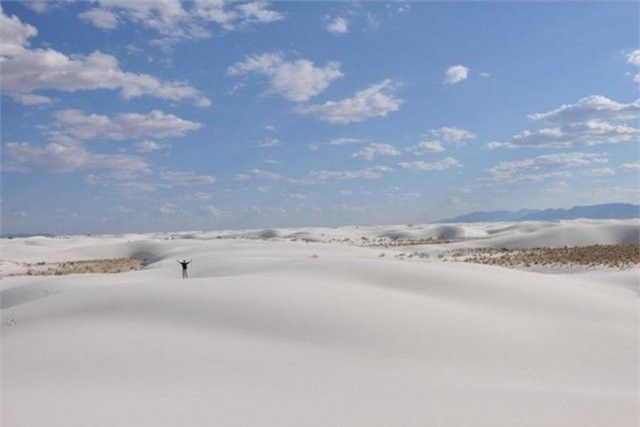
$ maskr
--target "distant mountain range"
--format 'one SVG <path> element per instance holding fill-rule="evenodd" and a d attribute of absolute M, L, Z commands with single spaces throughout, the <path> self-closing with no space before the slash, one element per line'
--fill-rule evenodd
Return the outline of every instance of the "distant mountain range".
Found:
<path fill-rule="evenodd" d="M 487 222 L 508 221 L 525 221 L 548 220 L 575 219 L 581 218 L 592 219 L 615 219 L 640 218 L 640 205 L 629 204 L 625 203 L 611 203 L 587 206 L 578 206 L 568 209 L 555 209 L 535 210 L 525 209 L 517 211 L 504 211 L 506 210 L 483 212 L 479 211 L 435 222 L 439 223 Z"/>

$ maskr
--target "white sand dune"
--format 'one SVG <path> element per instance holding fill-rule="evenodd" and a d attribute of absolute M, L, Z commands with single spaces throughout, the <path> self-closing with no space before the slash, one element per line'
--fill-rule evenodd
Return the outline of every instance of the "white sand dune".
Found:
<path fill-rule="evenodd" d="M 487 266 L 426 260 L 402 261 L 391 256 L 394 249 L 361 246 L 363 239 L 391 239 L 400 232 L 417 239 L 443 231 L 481 238 L 451 245 L 530 246 L 623 242 L 638 236 L 638 221 L 572 221 L 557 223 L 439 226 L 353 227 L 241 231 L 1 240 L 3 268 L 10 262 L 75 260 L 108 257 L 143 256 L 151 261 L 143 270 L 129 273 L 39 277 L 15 276 L 0 280 L 2 311 L 2 426 L 296 426 L 635 426 L 638 418 L 638 345 L 637 290 L 639 270 L 586 272 L 579 274 L 540 274 Z M 189 280 L 181 280 L 177 258 L 192 259 Z"/>

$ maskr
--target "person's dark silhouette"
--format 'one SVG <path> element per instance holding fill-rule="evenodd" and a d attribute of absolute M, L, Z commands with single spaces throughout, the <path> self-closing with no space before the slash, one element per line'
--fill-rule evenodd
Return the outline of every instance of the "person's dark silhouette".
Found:
<path fill-rule="evenodd" d="M 182 278 L 185 279 L 188 277 L 187 272 L 187 267 L 190 262 L 191 264 L 191 260 L 188 261 L 184 260 L 182 261 L 176 261 L 181 264 L 182 268 Z"/>

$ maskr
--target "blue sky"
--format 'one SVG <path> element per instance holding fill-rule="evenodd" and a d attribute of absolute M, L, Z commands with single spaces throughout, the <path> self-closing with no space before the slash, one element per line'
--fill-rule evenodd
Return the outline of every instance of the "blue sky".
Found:
<path fill-rule="evenodd" d="M 221 0 L 143 2 L 132 0 L 3 2 L 0 23 L 2 110 L 2 232 L 97 233 L 286 226 L 329 226 L 349 224 L 423 223 L 476 210 L 564 207 L 618 201 L 638 203 L 640 170 L 638 4 L 634 2 L 232 2 Z"/>

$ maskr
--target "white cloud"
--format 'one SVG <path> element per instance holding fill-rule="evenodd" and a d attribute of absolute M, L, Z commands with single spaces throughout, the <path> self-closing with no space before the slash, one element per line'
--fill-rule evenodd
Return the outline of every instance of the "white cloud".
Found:
<path fill-rule="evenodd" d="M 44 96 L 32 94 L 10 93 L 9 96 L 17 102 L 23 105 L 29 106 L 38 105 L 43 105 L 52 103 L 53 101 L 51 98 Z"/>
<path fill-rule="evenodd" d="M 139 152 L 150 152 L 157 151 L 163 149 L 163 147 L 155 142 L 150 140 L 146 140 L 144 141 L 140 141 L 135 144 L 135 150 Z"/>
<path fill-rule="evenodd" d="M 571 147 L 581 145 L 591 146 L 602 144 L 612 144 L 637 140 L 640 136 L 640 129 L 627 124 L 626 121 L 636 122 L 640 117 L 640 100 L 626 104 L 618 103 L 602 96 L 592 96 L 581 99 L 573 104 L 566 104 L 546 113 L 536 113 L 528 116 L 531 120 L 551 123 L 554 127 L 545 127 L 535 130 L 525 130 L 515 135 L 508 141 L 493 141 L 487 144 L 487 148 L 550 147 Z"/>
<path fill-rule="evenodd" d="M 278 21 L 284 19 L 284 14 L 279 12 L 267 9 L 269 3 L 265 1 L 253 1 L 251 2 L 243 3 L 236 6 L 236 9 L 240 12 L 240 16 L 239 20 L 243 26 L 249 23 L 269 23 Z"/>
<path fill-rule="evenodd" d="M 2 72 L 0 76 L 0 87 L 17 101 L 31 105 L 49 102 L 48 98 L 32 94 L 38 90 L 56 90 L 69 92 L 101 89 L 118 90 L 125 100 L 145 95 L 152 96 L 167 100 L 176 101 L 191 99 L 199 106 L 208 106 L 212 103 L 186 82 L 163 82 L 148 74 L 139 74 L 123 71 L 115 57 L 98 51 L 86 55 L 76 55 L 70 56 L 50 48 L 44 49 L 28 49 L 28 39 L 38 34 L 37 30 L 30 25 L 22 23 L 16 16 L 8 17 L 0 9 L 0 59 L 2 63 Z"/>
<path fill-rule="evenodd" d="M 633 163 L 625 163 L 618 166 L 618 169 L 628 172 L 640 171 L 640 162 L 635 162 Z"/>
<path fill-rule="evenodd" d="M 297 193 L 287 193 L 283 195 L 284 198 L 292 200 L 303 200 L 307 199 L 307 196 L 305 194 Z"/>
<path fill-rule="evenodd" d="M 199 106 L 206 107 L 212 103 L 186 82 L 163 82 L 148 74 L 136 74 L 121 70 L 117 60 L 114 56 L 95 51 L 87 56 L 77 56 L 69 57 L 62 53 L 51 49 L 27 50 L 17 56 L 5 58 L 0 79 L 2 90 L 10 94 L 14 93 L 28 95 L 39 89 L 51 89 L 69 92 L 104 89 L 119 90 L 122 97 L 127 100 L 145 95 L 173 101 L 192 99 Z"/>
<path fill-rule="evenodd" d="M 224 211 L 217 207 L 212 205 L 208 205 L 208 206 L 203 207 L 203 209 L 206 213 L 215 218 L 218 218 L 223 216 L 224 215 Z"/>
<path fill-rule="evenodd" d="M 20 172 L 27 173 L 36 170 L 41 170 L 55 172 L 71 172 L 84 169 L 95 170 L 106 170 L 113 179 L 130 179 L 142 175 L 151 174 L 151 169 L 143 159 L 137 156 L 117 154 L 100 154 L 89 151 L 78 145 L 66 145 L 55 143 L 50 143 L 43 147 L 39 147 L 28 143 L 8 142 L 4 147 L 5 162 L 2 168 L 8 172 Z"/>
<path fill-rule="evenodd" d="M 52 4 L 53 3 L 49 0 L 33 0 L 25 2 L 24 1 L 24 5 L 31 10 L 37 13 L 41 14 L 49 10 L 49 9 Z"/>
<path fill-rule="evenodd" d="M 347 20 L 342 17 L 338 16 L 330 20 L 326 27 L 327 31 L 333 34 L 337 35 L 341 35 L 345 34 L 349 32 L 349 24 Z"/>
<path fill-rule="evenodd" d="M 323 104 L 313 105 L 300 108 L 298 111 L 303 114 L 309 114 L 327 122 L 345 124 L 359 122 L 371 118 L 385 116 L 389 113 L 399 110 L 402 100 L 394 97 L 391 91 L 398 85 L 392 81 L 387 79 L 366 89 L 357 92 L 353 97 L 337 101 L 329 101 Z"/>
<path fill-rule="evenodd" d="M 529 180 L 530 181 L 538 181 L 550 178 L 565 178 L 571 174 L 564 171 L 557 172 L 553 170 L 572 168 L 590 165 L 596 163 L 608 163 L 607 156 L 603 154 L 578 152 L 567 152 L 541 155 L 533 158 L 511 161 L 506 161 L 500 162 L 491 168 L 487 169 L 490 179 L 514 182 Z M 545 172 L 551 169 L 551 172 Z"/>
<path fill-rule="evenodd" d="M 188 132 L 201 128 L 202 124 L 182 119 L 172 114 L 168 114 L 158 110 L 154 110 L 147 114 L 133 113 L 120 114 L 112 117 L 95 114 L 86 114 L 79 110 L 61 110 L 55 114 L 56 127 L 63 129 L 51 131 L 52 138 L 60 140 L 87 140 L 98 139 L 119 140 L 136 139 L 148 137 L 161 138 L 184 136 Z"/>
<path fill-rule="evenodd" d="M 626 120 L 636 120 L 640 118 L 640 99 L 627 104 L 623 104 L 619 103 L 600 95 L 595 95 L 580 99 L 575 104 L 565 104 L 555 109 L 545 113 L 535 113 L 528 116 L 531 119 L 537 121 L 544 121 L 552 123 L 587 123 L 593 121 L 600 121 L 613 120 L 617 121 Z"/>
<path fill-rule="evenodd" d="M 87 20 L 100 28 L 107 29 L 115 28 L 120 21 L 127 21 L 142 25 L 147 28 L 155 30 L 164 38 L 164 42 L 173 42 L 184 39 L 206 38 L 210 35 L 182 6 L 180 0 L 168 0 L 154 1 L 144 0 L 140 1 L 120 0 L 97 0 L 98 7 L 81 14 L 82 18 Z M 109 13 L 114 18 L 108 18 Z"/>
<path fill-rule="evenodd" d="M 600 177 L 611 176 L 615 175 L 615 171 L 611 168 L 610 167 L 607 167 L 603 168 L 597 168 L 589 170 L 584 172 L 584 175 L 595 177 Z"/>
<path fill-rule="evenodd" d="M 283 178 L 280 174 L 255 168 L 245 173 L 236 175 L 234 178 L 235 181 L 247 181 L 252 179 L 267 180 L 278 180 Z"/>
<path fill-rule="evenodd" d="M 256 23 L 269 23 L 278 21 L 284 19 L 285 15 L 282 13 L 268 9 L 269 4 L 264 1 L 255 1 L 244 3 L 235 2 L 227 0 L 195 0 L 192 12 L 192 17 L 219 24 L 224 30 L 231 31 Z"/>
<path fill-rule="evenodd" d="M 343 145 L 360 144 L 366 142 L 365 140 L 354 138 L 345 137 L 341 137 L 339 138 L 334 138 L 327 142 L 327 145 L 339 146 Z"/>
<path fill-rule="evenodd" d="M 377 143 L 373 143 L 363 149 L 352 154 L 352 158 L 360 158 L 370 160 L 377 156 L 398 156 L 401 154 L 393 145 Z"/>
<path fill-rule="evenodd" d="M 216 180 L 215 176 L 207 175 L 199 175 L 192 172 L 184 172 L 164 171 L 159 173 L 159 176 L 162 180 L 169 181 L 176 186 L 208 185 L 214 184 Z"/>
<path fill-rule="evenodd" d="M 206 201 L 213 199 L 214 198 L 214 194 L 206 192 L 195 192 L 193 193 L 186 196 L 187 200 Z"/>
<path fill-rule="evenodd" d="M 452 127 L 441 127 L 443 128 L 431 130 L 431 134 L 440 139 L 446 142 L 450 142 L 458 144 L 462 143 L 464 141 L 473 139 L 477 136 L 475 134 L 469 131 L 463 129 Z"/>
<path fill-rule="evenodd" d="M 319 150 L 321 146 L 336 146 L 349 145 L 366 143 L 367 141 L 362 139 L 343 137 L 339 137 L 341 138 L 336 138 L 332 139 L 327 142 L 323 143 L 314 143 L 309 145 L 310 150 L 315 151 Z"/>
<path fill-rule="evenodd" d="M 640 49 L 637 49 L 631 52 L 630 52 L 625 55 L 629 64 L 633 65 L 637 67 L 640 67 Z M 635 73 L 633 77 L 634 81 L 635 82 L 639 84 L 640 84 L 640 73 Z"/>
<path fill-rule="evenodd" d="M 630 52 L 625 55 L 629 64 L 633 65 L 640 66 L 640 49 L 637 49 L 631 52 Z"/>
<path fill-rule="evenodd" d="M 313 62 L 306 59 L 302 59 L 291 61 L 286 61 L 284 55 L 280 52 L 247 56 L 244 61 L 238 63 L 228 68 L 227 74 L 231 76 L 240 76 L 255 73 L 265 76 L 269 81 L 269 92 L 277 94 L 291 101 L 305 101 L 312 97 L 317 95 L 326 89 L 332 81 L 343 76 L 340 70 L 340 63 L 333 61 L 321 68 L 315 67 Z"/>
<path fill-rule="evenodd" d="M 28 44 L 28 39 L 37 35 L 38 33 L 36 28 L 28 24 L 23 23 L 18 17 L 5 15 L 0 4 L 0 57 L 10 56 L 9 57 L 18 55 L 24 52 L 29 43 Z"/>
<path fill-rule="evenodd" d="M 174 215 L 179 212 L 177 206 L 171 203 L 165 203 L 164 205 L 159 208 L 158 207 L 158 211 L 161 215 L 170 216 Z"/>
<path fill-rule="evenodd" d="M 462 65 L 457 65 L 449 67 L 445 73 L 445 83 L 450 84 L 454 84 L 464 80 L 468 78 L 468 73 L 469 69 Z"/>
<path fill-rule="evenodd" d="M 421 155 L 432 152 L 442 152 L 447 151 L 442 143 L 452 144 L 459 146 L 463 146 L 465 141 L 473 139 L 477 136 L 473 133 L 463 129 L 452 127 L 441 127 L 443 128 L 429 130 L 430 132 L 436 139 L 423 141 L 416 145 L 408 147 L 407 151 L 416 155 Z"/>
<path fill-rule="evenodd" d="M 383 178 L 384 174 L 394 171 L 392 168 L 384 166 L 375 166 L 361 170 L 347 171 L 332 171 L 326 170 L 312 171 L 304 178 L 297 180 L 290 180 L 290 182 L 294 184 L 311 185 L 322 183 L 333 180 L 373 179 L 378 179 Z"/>
<path fill-rule="evenodd" d="M 422 155 L 426 153 L 441 152 L 446 151 L 440 141 L 434 140 L 429 141 L 425 141 L 421 142 L 416 145 L 408 147 L 407 151 L 415 155 Z"/>
<path fill-rule="evenodd" d="M 115 29 L 118 25 L 118 16 L 110 10 L 98 8 L 93 8 L 79 14 L 80 18 L 89 22 L 96 27 L 103 29 Z"/>
<path fill-rule="evenodd" d="M 261 148 L 270 148 L 274 147 L 279 146 L 281 145 L 281 141 L 277 138 L 269 138 L 271 139 L 266 139 L 261 141 L 256 144 L 256 147 Z"/>
<path fill-rule="evenodd" d="M 425 171 L 442 171 L 454 166 L 460 166 L 460 162 L 454 158 L 448 157 L 441 160 L 434 162 L 417 161 L 409 162 L 404 162 L 398 163 L 402 168 L 410 170 Z"/>

